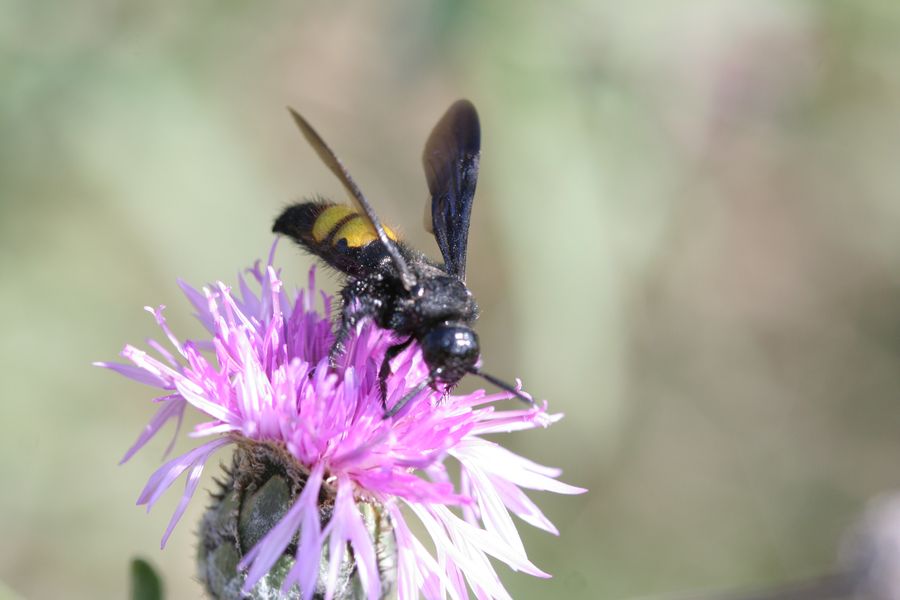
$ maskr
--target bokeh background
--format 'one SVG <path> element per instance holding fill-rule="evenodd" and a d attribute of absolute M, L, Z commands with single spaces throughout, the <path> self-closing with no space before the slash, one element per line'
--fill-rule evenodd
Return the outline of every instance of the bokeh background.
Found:
<path fill-rule="evenodd" d="M 164 552 L 158 543 L 179 494 L 174 490 L 148 516 L 133 503 L 166 444 L 161 438 L 123 467 L 115 464 L 151 415 L 151 391 L 88 365 L 157 332 L 143 305 L 166 304 L 175 330 L 197 332 L 174 280 L 234 282 L 237 271 L 269 251 L 271 220 L 287 202 L 315 192 L 341 198 L 341 189 L 295 131 L 284 106 L 298 107 L 339 151 L 385 220 L 435 257 L 438 251 L 420 225 L 426 191 L 420 164 L 421 147 L 432 125 L 454 98 L 469 97 L 479 107 L 483 126 L 482 170 L 470 239 L 469 281 L 484 311 L 479 327 L 487 363 L 497 375 L 523 376 L 529 389 L 568 417 L 549 431 L 514 435 L 507 443 L 536 460 L 565 468 L 564 480 L 592 490 L 579 498 L 534 494 L 561 531 L 559 539 L 521 526 L 533 561 L 556 576 L 546 582 L 500 569 L 514 598 L 631 598 L 699 589 L 738 588 L 799 579 L 830 570 L 843 534 L 872 497 L 900 486 L 900 3 L 889 0 L 683 0 L 532 2 L 154 2 L 2 0 L 0 18 L 0 579 L 25 598 L 124 598 L 128 558 L 141 554 L 160 567 L 172 598 L 196 598 L 192 530 L 204 503 L 195 501 Z M 312 261 L 283 243 L 277 259 L 298 282 Z"/>

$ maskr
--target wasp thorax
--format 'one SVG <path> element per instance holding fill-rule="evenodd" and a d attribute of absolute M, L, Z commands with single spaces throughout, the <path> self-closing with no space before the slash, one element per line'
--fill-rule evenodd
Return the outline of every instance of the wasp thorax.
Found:
<path fill-rule="evenodd" d="M 423 322 L 430 323 L 445 321 L 472 321 L 477 310 L 474 300 L 471 293 L 464 283 L 453 277 L 438 276 L 426 278 L 417 285 L 412 294 L 415 302 L 415 309 Z"/>

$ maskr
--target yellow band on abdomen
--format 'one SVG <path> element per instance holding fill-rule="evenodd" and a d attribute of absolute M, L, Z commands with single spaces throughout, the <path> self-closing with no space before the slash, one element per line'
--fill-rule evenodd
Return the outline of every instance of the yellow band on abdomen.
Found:
<path fill-rule="evenodd" d="M 320 243 L 326 239 L 339 222 L 351 215 L 355 214 L 354 210 L 348 206 L 344 205 L 332 205 L 325 209 L 316 219 L 312 228 L 312 236 L 316 243 Z"/>
<path fill-rule="evenodd" d="M 371 224 L 360 215 L 356 215 L 355 217 L 344 224 L 336 231 L 333 237 L 333 244 L 337 244 L 341 240 L 345 240 L 348 247 L 354 248 L 366 245 L 377 239 L 377 235 Z"/>
<path fill-rule="evenodd" d="M 331 243 L 335 246 L 341 239 L 345 240 L 348 247 L 357 248 L 368 244 L 378 239 L 374 228 L 365 217 L 346 205 L 332 205 L 327 208 L 316 218 L 312 230 L 312 237 L 316 243 L 321 243 L 331 236 Z M 389 227 L 385 227 L 385 231 L 389 238 L 395 241 L 397 240 L 396 234 Z"/>

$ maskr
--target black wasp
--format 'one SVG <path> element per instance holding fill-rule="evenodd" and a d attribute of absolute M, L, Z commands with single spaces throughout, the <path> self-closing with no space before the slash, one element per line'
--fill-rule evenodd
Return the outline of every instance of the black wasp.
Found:
<path fill-rule="evenodd" d="M 454 103 L 435 126 L 424 148 L 423 162 L 430 194 L 430 219 L 426 208 L 426 228 L 433 233 L 445 262 L 440 266 L 398 239 L 390 228 L 383 226 L 372 207 L 336 155 L 302 116 L 291 109 L 291 114 L 308 142 L 355 200 L 356 208 L 321 200 L 298 203 L 287 208 L 276 220 L 272 231 L 286 235 L 347 277 L 341 295 L 343 302 L 340 326 L 331 353 L 332 359 L 341 354 L 349 332 L 361 319 L 370 318 L 380 327 L 390 329 L 407 339 L 389 348 L 378 373 L 386 419 L 396 413 L 427 386 L 453 386 L 467 374 L 475 374 L 529 402 L 534 402 L 511 386 L 481 371 L 477 366 L 480 355 L 478 338 L 471 326 L 478 316 L 478 308 L 465 282 L 467 238 L 479 166 L 480 128 L 477 112 L 467 99 Z M 390 361 L 415 340 L 419 343 L 430 375 L 388 410 L 386 404 L 386 379 L 390 371 Z"/>

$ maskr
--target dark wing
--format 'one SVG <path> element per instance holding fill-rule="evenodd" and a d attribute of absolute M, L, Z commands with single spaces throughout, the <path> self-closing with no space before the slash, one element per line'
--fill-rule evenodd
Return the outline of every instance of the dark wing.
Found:
<path fill-rule="evenodd" d="M 301 115 L 289 107 L 288 109 L 302 133 L 324 163 L 341 182 L 373 227 L 401 276 L 405 288 L 410 289 L 414 283 L 415 279 L 397 247 L 388 236 L 376 213 L 339 159 L 321 137 Z"/>
<path fill-rule="evenodd" d="M 426 228 L 433 233 L 443 256 L 447 271 L 461 280 L 465 279 L 467 240 L 472 205 L 476 187 L 479 166 L 480 144 L 480 126 L 476 110 L 469 100 L 459 100 L 450 107 L 434 128 L 426 143 L 423 155 L 423 164 L 430 193 L 431 221 L 429 226 L 426 207 Z"/>

